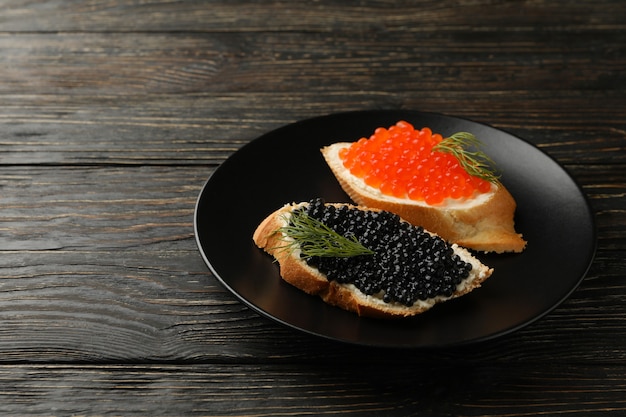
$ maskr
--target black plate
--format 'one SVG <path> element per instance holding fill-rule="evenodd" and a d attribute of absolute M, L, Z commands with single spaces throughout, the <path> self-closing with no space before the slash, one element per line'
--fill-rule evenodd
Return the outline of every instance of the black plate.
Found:
<path fill-rule="evenodd" d="M 244 303 L 257 312 L 292 328 L 334 340 L 372 346 L 407 347 L 440 347 L 486 340 L 512 332 L 540 318 L 562 302 L 578 285 L 587 271 L 595 253 L 595 229 L 591 210 L 581 189 L 555 161 L 534 146 L 510 134 L 486 125 L 443 115 L 411 111 L 366 111 L 335 114 L 294 123 L 268 133 L 244 146 L 221 165 L 206 182 L 197 201 L 194 223 L 197 242 L 205 262 L 218 280 Z M 502 172 L 502 181 L 517 201 L 516 228 L 528 241 L 528 248 L 521 254 L 478 254 L 479 259 L 496 270 L 481 288 L 461 298 L 444 303 L 423 314 L 410 319 L 386 320 L 363 318 L 326 304 L 317 297 L 305 294 L 280 279 L 278 265 L 254 245 L 252 238 L 253 231 L 263 218 L 284 204 L 322 197 L 328 202 L 350 202 L 326 165 L 319 150 L 322 146 L 341 141 L 354 141 L 369 135 L 378 126 L 389 126 L 401 119 L 413 123 L 416 128 L 427 126 L 445 136 L 460 131 L 469 131 L 484 141 L 486 153 L 492 157 Z"/>

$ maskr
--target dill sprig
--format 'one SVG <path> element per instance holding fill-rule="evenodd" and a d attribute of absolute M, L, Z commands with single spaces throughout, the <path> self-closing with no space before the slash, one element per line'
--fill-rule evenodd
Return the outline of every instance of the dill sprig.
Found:
<path fill-rule="evenodd" d="M 293 240 L 282 248 L 295 250 L 298 247 L 306 259 L 314 256 L 325 257 L 351 257 L 361 255 L 371 255 L 375 253 L 361 244 L 353 234 L 348 236 L 343 236 L 332 229 L 323 223 L 309 216 L 302 210 L 294 210 L 288 218 L 288 224 L 277 230 Z"/>
<path fill-rule="evenodd" d="M 457 158 L 458 161 L 468 174 L 496 184 L 500 178 L 495 172 L 495 164 L 490 157 L 480 150 L 482 142 L 472 134 L 467 132 L 458 132 L 444 139 L 432 148 L 432 150 L 450 154 Z"/>

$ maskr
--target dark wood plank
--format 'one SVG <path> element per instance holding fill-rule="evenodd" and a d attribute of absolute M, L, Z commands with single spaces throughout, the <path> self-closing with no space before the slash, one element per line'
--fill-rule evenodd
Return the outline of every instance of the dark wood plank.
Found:
<path fill-rule="evenodd" d="M 184 416 L 209 415 L 218 416 L 321 415 L 426 415 L 483 416 L 494 415 L 494 410 L 502 410 L 499 416 L 558 415 L 572 416 L 583 415 L 621 416 L 626 410 L 626 402 L 615 395 L 626 390 L 626 370 L 623 365 L 569 368 L 557 362 L 550 365 L 490 364 L 475 366 L 456 363 L 437 363 L 426 366 L 348 365 L 341 362 L 334 362 L 322 367 L 315 364 L 256 365 L 252 364 L 230 365 L 172 365 L 134 364 L 102 366 L 84 365 L 0 365 L 0 412 L 25 416 L 48 414 L 63 415 L 117 415 Z"/>
<path fill-rule="evenodd" d="M 395 94 L 371 93 L 322 94 L 304 93 L 296 97 L 278 94 L 200 94 L 193 98 L 193 105 L 177 96 L 128 96 L 123 98 L 101 97 L 96 99 L 70 98 L 63 95 L 41 96 L 5 96 L 10 103 L 0 108 L 3 132 L 0 136 L 0 163 L 7 165 L 47 164 L 202 165 L 216 166 L 246 143 L 271 130 L 296 121 L 340 111 L 380 109 L 410 109 L 438 112 L 471 119 L 503 129 L 535 144 L 562 164 L 623 163 L 626 159 L 622 110 L 622 92 L 617 90 L 595 99 L 579 94 L 545 92 L 523 100 L 524 107 L 503 111 L 510 106 L 508 95 L 479 92 L 442 92 L 430 97 L 420 98 L 409 92 Z M 591 110 L 582 112 L 564 108 L 563 102 L 576 103 L 581 108 L 588 106 Z"/>
<path fill-rule="evenodd" d="M 325 0 L 311 2 L 227 0 L 206 2 L 202 1 L 173 2 L 165 1 L 138 2 L 114 0 L 97 0 L 86 3 L 34 0 L 26 3 L 18 0 L 3 1 L 3 13 L 0 19 L 0 31 L 212 31 L 219 32 L 246 31 L 315 31 L 328 32 L 349 27 L 358 31 L 370 30 L 431 31 L 450 29 L 466 32 L 497 29 L 503 31 L 534 30 L 538 27 L 555 31 L 577 30 L 592 27 L 596 29 L 623 29 L 626 10 L 623 3 L 609 0 L 584 0 L 573 3 L 567 0 L 555 0 L 548 2 L 510 2 L 503 0 L 460 1 L 408 0 L 381 0 L 362 2 L 341 2 Z"/>
<path fill-rule="evenodd" d="M 600 91 L 623 90 L 626 35 L 623 30 L 608 31 L 600 38 L 595 30 L 558 33 L 540 31 L 520 32 L 483 31 L 470 33 L 439 30 L 432 32 L 352 32 L 348 30 L 332 33 L 205 33 L 59 33 L 51 34 L 29 33 L 11 33 L 0 37 L 1 61 L 6 63 L 0 93 L 47 94 L 69 91 L 74 95 L 99 93 L 107 95 L 219 92 L 288 92 L 292 93 L 378 91 L 397 93 L 411 91 L 422 96 L 448 91 L 480 91 L 507 92 L 512 106 L 522 97 L 531 99 L 545 90 L 562 93 L 584 91 L 590 99 L 596 98 Z"/>

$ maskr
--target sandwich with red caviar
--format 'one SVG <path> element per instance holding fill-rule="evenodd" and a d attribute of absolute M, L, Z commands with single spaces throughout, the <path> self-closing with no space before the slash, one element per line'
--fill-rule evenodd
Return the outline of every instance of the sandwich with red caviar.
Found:
<path fill-rule="evenodd" d="M 487 252 L 522 252 L 527 243 L 515 229 L 514 218 L 516 203 L 495 172 L 493 161 L 480 150 L 481 142 L 472 133 L 462 132 L 456 133 L 446 138 L 426 127 L 419 130 L 406 121 L 400 121 L 389 128 L 380 127 L 368 138 L 362 138 L 356 142 L 340 142 L 324 147 L 321 151 L 328 165 L 344 190 L 358 205 L 385 210 L 395 213 L 412 224 L 421 226 L 446 240 L 467 248 Z"/>

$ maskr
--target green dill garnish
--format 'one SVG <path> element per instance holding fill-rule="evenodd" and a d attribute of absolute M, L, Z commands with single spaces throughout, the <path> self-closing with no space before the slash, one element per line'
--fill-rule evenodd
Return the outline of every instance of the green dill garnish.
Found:
<path fill-rule="evenodd" d="M 371 255 L 375 253 L 361 244 L 354 235 L 343 236 L 332 229 L 323 223 L 309 216 L 302 210 L 294 210 L 291 215 L 287 219 L 288 225 L 282 227 L 277 231 L 294 240 L 281 248 L 299 249 L 306 259 L 314 256 L 325 257 L 351 257 L 361 255 Z"/>
<path fill-rule="evenodd" d="M 482 142 L 472 134 L 467 132 L 458 132 L 444 139 L 432 148 L 432 150 L 450 154 L 456 158 L 468 174 L 496 184 L 500 178 L 494 171 L 495 164 L 490 157 L 480 150 Z"/>

